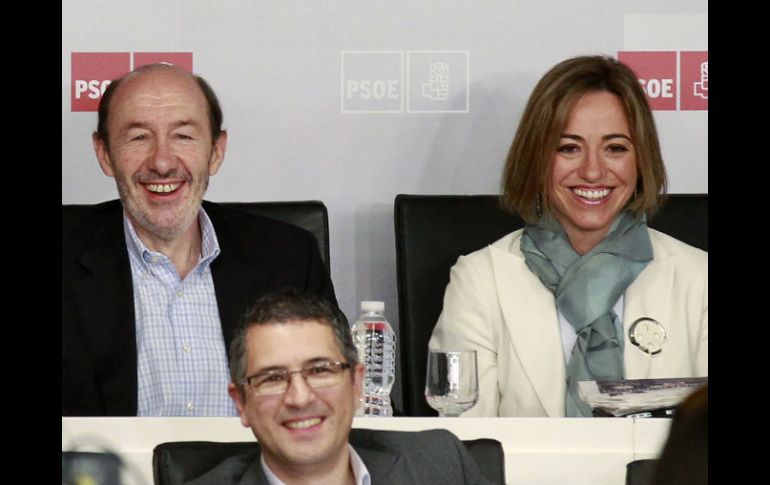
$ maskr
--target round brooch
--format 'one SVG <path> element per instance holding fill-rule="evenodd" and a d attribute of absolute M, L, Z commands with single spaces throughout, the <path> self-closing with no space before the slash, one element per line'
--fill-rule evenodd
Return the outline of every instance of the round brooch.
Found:
<path fill-rule="evenodd" d="M 633 322 L 629 329 L 629 338 L 632 344 L 636 345 L 639 349 L 651 355 L 659 354 L 662 350 L 662 345 L 666 338 L 666 332 L 662 325 L 657 321 L 648 317 L 642 317 Z"/>

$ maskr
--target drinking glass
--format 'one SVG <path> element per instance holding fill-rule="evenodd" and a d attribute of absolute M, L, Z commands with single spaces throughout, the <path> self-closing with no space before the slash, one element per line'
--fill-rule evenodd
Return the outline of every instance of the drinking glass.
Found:
<path fill-rule="evenodd" d="M 464 350 L 450 351 L 441 350 L 437 351 L 430 351 L 428 357 L 425 394 L 428 404 L 444 416 L 454 417 L 458 416 L 475 405 L 478 399 L 477 355 L 475 350 Z"/>

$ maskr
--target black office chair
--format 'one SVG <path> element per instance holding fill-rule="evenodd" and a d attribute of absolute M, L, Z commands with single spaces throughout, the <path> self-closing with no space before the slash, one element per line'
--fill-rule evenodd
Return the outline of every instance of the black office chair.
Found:
<path fill-rule="evenodd" d="M 156 446 L 153 452 L 153 472 L 155 485 L 178 485 L 198 477 L 212 469 L 228 457 L 235 455 L 246 454 L 253 455 L 255 460 L 260 448 L 256 441 L 246 442 L 234 442 L 180 441 L 162 443 Z M 480 439 L 463 441 L 470 454 L 476 461 L 483 476 L 493 483 L 505 485 L 505 464 L 503 448 L 500 442 L 495 439 Z M 353 433 L 366 431 L 354 429 Z"/>
<path fill-rule="evenodd" d="M 504 451 L 501 443 L 494 439 L 483 438 L 474 440 L 462 440 L 469 452 L 476 462 L 482 475 L 493 484 L 505 485 L 505 462 Z"/>
<path fill-rule="evenodd" d="M 225 202 L 220 204 L 254 214 L 286 222 L 307 230 L 316 237 L 321 255 L 328 271 L 330 270 L 329 230 L 328 219 L 328 212 L 324 202 L 308 200 L 303 201 L 253 202 Z M 83 204 L 62 204 L 63 221 L 78 217 L 89 205 Z"/>
<path fill-rule="evenodd" d="M 330 271 L 329 225 L 327 208 L 323 202 L 316 200 L 300 201 L 258 202 L 227 202 L 222 205 L 239 209 L 258 215 L 284 221 L 307 230 L 313 234 L 317 239 L 321 255 L 326 265 L 327 271 Z"/>
<path fill-rule="evenodd" d="M 408 416 L 436 416 L 436 412 L 426 404 L 424 397 L 427 345 L 442 308 L 444 292 L 449 280 L 449 271 L 459 257 L 484 247 L 505 235 L 524 226 L 524 221 L 518 216 L 502 211 L 496 195 L 409 195 L 401 194 L 396 196 L 394 209 L 401 360 L 404 414 Z M 672 194 L 649 222 L 649 226 L 699 248 L 708 250 L 708 194 Z"/>
<path fill-rule="evenodd" d="M 156 446 L 153 451 L 153 476 L 155 485 L 179 485 L 198 477 L 215 467 L 230 456 L 246 454 L 257 456 L 260 449 L 259 445 L 256 441 L 240 442 L 179 441 L 162 443 Z"/>
<path fill-rule="evenodd" d="M 626 476 L 625 485 L 653 485 L 653 477 L 657 466 L 658 460 L 656 459 L 640 459 L 629 462 L 626 466 Z"/>

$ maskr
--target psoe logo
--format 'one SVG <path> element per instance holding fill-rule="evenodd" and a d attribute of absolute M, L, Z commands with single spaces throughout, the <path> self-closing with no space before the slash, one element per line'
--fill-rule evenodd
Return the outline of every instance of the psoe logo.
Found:
<path fill-rule="evenodd" d="M 99 102 L 104 92 L 111 81 L 143 65 L 159 62 L 166 62 L 177 65 L 192 72 L 192 52 L 176 53 L 161 52 L 145 53 L 135 52 L 132 57 L 130 52 L 113 53 L 80 53 L 72 52 L 71 57 L 71 112 L 89 112 L 97 111 Z"/>
<path fill-rule="evenodd" d="M 446 62 L 438 61 L 429 64 L 429 81 L 422 84 L 422 96 L 434 101 L 445 101 L 449 96 L 449 66 Z"/>
<path fill-rule="evenodd" d="M 618 60 L 628 65 L 635 73 L 647 96 L 651 109 L 672 111 L 681 110 L 708 110 L 708 51 L 686 52 L 669 51 L 655 52 L 648 51 L 638 52 L 623 51 L 618 53 Z"/>
<path fill-rule="evenodd" d="M 680 108 L 683 110 L 708 110 L 708 52 L 698 51 L 686 51 L 680 52 L 680 67 L 682 83 Z"/>
<path fill-rule="evenodd" d="M 469 113 L 469 51 L 407 51 L 407 93 L 406 97 L 408 113 Z"/>
<path fill-rule="evenodd" d="M 403 112 L 404 102 L 403 98 L 404 54 L 400 51 L 341 51 L 341 113 L 398 113 Z"/>
<path fill-rule="evenodd" d="M 469 113 L 469 55 L 468 51 L 341 51 L 341 113 L 403 113 L 406 109 L 406 113 Z"/>

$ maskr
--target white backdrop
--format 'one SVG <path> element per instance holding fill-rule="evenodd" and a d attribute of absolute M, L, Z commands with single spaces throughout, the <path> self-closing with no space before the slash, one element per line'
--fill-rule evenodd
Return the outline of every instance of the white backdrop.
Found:
<path fill-rule="evenodd" d="M 398 328 L 393 217 L 393 199 L 399 193 L 446 194 L 497 194 L 499 174 L 524 105 L 536 81 L 549 67 L 568 57 L 583 54 L 616 54 L 620 51 L 707 51 L 707 0 L 667 1 L 570 0 L 316 1 L 266 1 L 140 0 L 124 1 L 64 0 L 62 22 L 62 203 L 93 203 L 117 197 L 113 181 L 100 172 L 89 139 L 95 125 L 95 112 L 71 112 L 71 53 L 76 52 L 193 52 L 193 70 L 207 79 L 221 98 L 230 142 L 224 165 L 212 181 L 206 198 L 215 201 L 235 201 L 320 199 L 329 208 L 332 276 L 341 307 L 352 321 L 358 314 L 358 302 L 365 299 L 385 300 L 388 319 Z M 467 54 L 467 112 L 344 113 L 343 51 L 393 51 L 406 57 L 417 51 L 455 51 Z M 672 192 L 708 192 L 708 111 L 655 111 Z M 448 102 L 454 106 L 466 102 L 464 91 L 452 93 Z M 373 53 L 369 60 L 385 69 L 391 68 Z M 376 108 L 375 101 L 359 101 L 354 111 L 367 104 Z M 349 77 L 356 66 L 344 61 Z M 401 403 L 398 382 L 393 397 Z"/>

